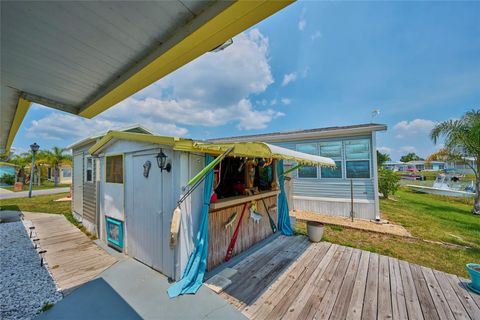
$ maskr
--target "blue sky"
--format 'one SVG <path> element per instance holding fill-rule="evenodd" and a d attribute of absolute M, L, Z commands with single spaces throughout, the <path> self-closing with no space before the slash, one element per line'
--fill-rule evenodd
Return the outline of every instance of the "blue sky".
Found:
<path fill-rule="evenodd" d="M 480 108 L 480 25 L 478 21 L 480 2 L 347 2 L 303 2 L 299 1 L 234 38 L 234 44 L 219 53 L 208 53 L 198 59 L 91 120 L 87 120 L 36 105 L 30 109 L 13 144 L 17 151 L 25 151 L 34 140 L 45 148 L 53 146 L 65 146 L 90 134 L 136 122 L 151 128 L 161 134 L 178 135 L 201 139 L 206 138 L 341 125 L 348 125 L 370 122 L 372 109 L 377 108 L 382 111 L 373 121 L 388 124 L 388 132 L 378 133 L 378 146 L 381 151 L 390 153 L 394 159 L 411 150 L 425 157 L 437 148 L 429 140 L 428 133 L 435 122 L 460 117 L 466 110 Z"/>

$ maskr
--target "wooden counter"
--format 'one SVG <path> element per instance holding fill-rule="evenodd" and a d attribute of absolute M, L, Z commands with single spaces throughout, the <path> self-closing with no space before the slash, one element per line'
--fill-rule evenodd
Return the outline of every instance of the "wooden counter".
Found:
<path fill-rule="evenodd" d="M 261 199 L 263 199 L 267 207 L 275 206 L 275 209 L 269 209 L 271 216 L 277 226 L 277 195 L 280 191 L 268 191 L 251 196 L 231 197 L 231 198 L 219 200 L 215 203 L 210 205 L 209 222 L 209 233 L 208 256 L 207 271 L 209 271 L 223 262 L 230 242 L 241 215 L 243 207 L 245 202 L 256 201 L 256 211 L 262 215 L 262 219 L 257 223 L 250 217 L 250 211 L 248 206 L 243 217 L 234 251 L 234 255 L 241 253 L 256 243 L 272 234 L 272 230 L 269 221 L 265 208 Z M 230 227 L 225 228 L 225 224 L 236 211 L 238 213 L 237 218 Z"/>

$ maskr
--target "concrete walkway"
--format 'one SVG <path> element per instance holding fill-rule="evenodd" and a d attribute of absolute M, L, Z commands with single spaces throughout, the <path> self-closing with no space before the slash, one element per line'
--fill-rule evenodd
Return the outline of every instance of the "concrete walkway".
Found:
<path fill-rule="evenodd" d="M 197 319 L 247 319 L 227 302 L 207 288 L 202 286 L 196 295 L 181 296 L 170 300 L 166 292 L 170 284 L 165 276 L 133 259 L 125 257 L 122 261 L 118 262 L 102 273 L 95 279 L 73 291 L 51 309 L 39 315 L 36 319 L 68 319 L 72 320 L 79 319 Z"/>
<path fill-rule="evenodd" d="M 60 188 L 54 188 L 50 189 L 34 190 L 32 192 L 32 196 L 47 195 L 69 192 L 70 188 L 68 187 L 64 187 Z M 19 198 L 23 198 L 28 197 L 28 191 L 12 192 L 6 192 L 6 193 L 2 191 L 1 193 L 0 191 L 0 200 L 5 199 Z"/>

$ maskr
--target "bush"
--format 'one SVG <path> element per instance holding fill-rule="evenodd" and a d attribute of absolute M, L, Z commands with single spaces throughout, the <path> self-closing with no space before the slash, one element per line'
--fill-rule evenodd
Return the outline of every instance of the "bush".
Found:
<path fill-rule="evenodd" d="M 400 185 L 399 183 L 400 179 L 400 177 L 392 171 L 387 169 L 381 168 L 378 171 L 378 180 L 379 190 L 383 195 L 383 196 L 386 200 L 390 195 L 394 195 L 395 193 L 398 189 Z"/>
<path fill-rule="evenodd" d="M 14 185 L 15 183 L 15 175 L 11 174 L 4 173 L 0 178 L 0 183 L 3 183 L 7 185 Z"/>

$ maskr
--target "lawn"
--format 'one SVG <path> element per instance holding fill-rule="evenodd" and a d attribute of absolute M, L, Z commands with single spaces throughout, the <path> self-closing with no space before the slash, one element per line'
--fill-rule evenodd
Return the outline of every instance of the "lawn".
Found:
<path fill-rule="evenodd" d="M 395 196 L 398 201 L 388 200 L 381 200 L 381 210 L 385 218 L 394 223 L 400 224 L 407 228 L 415 238 L 411 239 L 326 225 L 324 240 L 339 244 L 370 251 L 385 255 L 391 256 L 417 264 L 466 277 L 465 263 L 480 261 L 480 216 L 475 216 L 470 213 L 471 207 L 470 200 L 464 200 L 413 193 L 404 189 L 400 189 Z M 296 230 L 300 233 L 305 233 L 305 223 L 299 223 Z M 450 247 L 449 243 L 456 245 Z"/>
<path fill-rule="evenodd" d="M 11 210 L 35 212 L 58 214 L 62 214 L 73 224 L 92 238 L 94 238 L 94 236 L 87 232 L 85 228 L 73 216 L 71 210 L 71 201 L 66 201 L 56 202 L 55 200 L 68 196 L 68 193 L 60 193 L 60 194 L 40 196 L 35 196 L 31 198 L 20 198 L 0 200 L 0 210 Z"/>
<path fill-rule="evenodd" d="M 32 188 L 34 190 L 50 189 L 55 188 L 66 187 L 70 187 L 70 184 L 60 184 L 60 183 L 55 187 L 53 182 L 51 181 L 43 181 L 40 186 L 37 185 L 33 185 Z M 29 189 L 29 184 L 24 184 L 23 187 L 23 191 L 28 191 Z M 9 190 L 11 191 L 15 191 L 14 190 L 13 186 L 9 186 L 1 188 Z"/>

